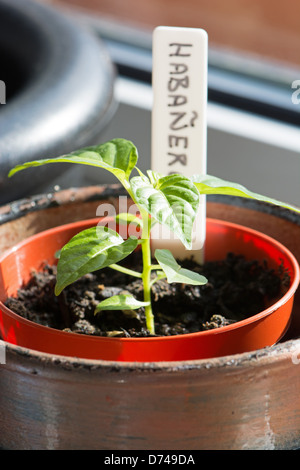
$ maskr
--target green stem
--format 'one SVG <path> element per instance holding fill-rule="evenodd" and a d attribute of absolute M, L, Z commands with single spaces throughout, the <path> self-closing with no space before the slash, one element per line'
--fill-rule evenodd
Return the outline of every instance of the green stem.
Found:
<path fill-rule="evenodd" d="M 111 264 L 109 267 L 117 271 L 133 276 L 138 278 L 142 278 L 142 273 L 140 273 L 136 271 L 130 269 L 119 265 L 117 264 Z"/>
<path fill-rule="evenodd" d="M 158 264 L 154 265 L 151 265 L 151 270 L 162 270 L 161 266 Z"/>
<path fill-rule="evenodd" d="M 148 212 L 141 210 L 141 214 L 143 223 L 143 229 L 142 233 L 141 242 L 143 265 L 142 277 L 144 293 L 144 301 L 150 303 L 145 308 L 146 324 L 147 328 L 151 334 L 155 334 L 154 318 L 152 310 L 151 299 L 151 259 L 150 236 L 150 230 L 151 226 L 149 222 Z"/>
<path fill-rule="evenodd" d="M 142 234 L 140 242 L 142 253 L 143 267 L 143 271 L 141 276 L 143 284 L 144 296 L 144 301 L 150 304 L 145 307 L 146 326 L 150 333 L 151 334 L 155 334 L 154 317 L 152 310 L 151 297 L 151 258 L 150 239 L 150 235 L 151 225 L 147 211 L 139 207 L 139 206 L 135 200 L 133 193 L 132 193 L 129 180 L 123 179 L 121 182 L 127 191 L 129 195 L 133 201 L 139 208 L 142 219 Z"/>

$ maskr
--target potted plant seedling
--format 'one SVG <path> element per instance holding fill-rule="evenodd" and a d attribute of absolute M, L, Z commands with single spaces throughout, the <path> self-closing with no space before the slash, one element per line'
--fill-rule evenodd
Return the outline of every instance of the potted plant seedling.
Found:
<path fill-rule="evenodd" d="M 79 150 L 61 157 L 25 163 L 11 170 L 10 176 L 21 170 L 46 164 L 62 162 L 90 165 L 111 171 L 123 186 L 138 210 L 138 216 L 126 213 L 118 214 L 115 219 L 107 219 L 106 222 L 126 223 L 137 227 L 135 234 L 124 237 L 107 225 L 99 224 L 97 220 L 79 222 L 73 227 L 67 225 L 39 234 L 24 242 L 1 261 L 2 272 L 5 279 L 5 265 L 11 265 L 13 257 L 20 251 L 19 257 L 23 260 L 30 244 L 38 242 L 31 250 L 31 263 L 27 264 L 27 273 L 23 278 L 30 276 L 32 268 L 39 269 L 42 262 L 54 256 L 54 252 L 59 250 L 55 294 L 59 297 L 65 289 L 84 276 L 107 267 L 141 281 L 142 287 L 142 300 L 128 293 L 113 295 L 95 305 L 95 315 L 102 315 L 102 311 L 123 311 L 132 316 L 137 309 L 144 309 L 147 337 L 134 338 L 100 337 L 72 333 L 34 324 L 23 318 L 24 328 L 16 328 L 16 320 L 22 323 L 21 319 L 2 303 L 1 335 L 4 339 L 14 341 L 18 344 L 48 352 L 85 357 L 126 361 L 176 360 L 210 357 L 257 348 L 272 344 L 280 338 L 288 325 L 294 294 L 299 282 L 299 267 L 292 254 L 274 240 L 241 227 L 217 221 L 208 221 L 206 252 L 208 259 L 218 259 L 221 253 L 225 256 L 229 250 L 267 260 L 274 269 L 280 265 L 282 273 L 289 272 L 290 282 L 285 293 L 271 305 L 252 317 L 215 329 L 165 337 L 156 334 L 151 291 L 159 280 L 166 279 L 170 283 L 177 283 L 181 286 L 201 286 L 207 283 L 205 276 L 193 270 L 182 267 L 169 249 L 156 249 L 152 260 L 151 252 L 151 227 L 156 223 L 166 225 L 180 240 L 188 250 L 191 246 L 193 226 L 201 194 L 226 194 L 257 199 L 299 211 L 294 207 L 249 191 L 240 185 L 226 182 L 218 178 L 206 175 L 196 175 L 190 178 L 177 174 L 164 176 L 149 170 L 145 176 L 137 167 L 138 153 L 133 143 L 123 139 L 115 139 L 104 144 Z M 142 265 L 141 270 L 130 269 L 120 262 L 137 249 L 141 251 Z M 19 280 L 13 283 L 11 273 L 2 290 L 2 301 L 6 301 L 7 291 L 14 295 L 25 280 Z M 273 316 L 274 321 L 268 338 L 268 327 Z M 137 170 L 137 176 L 132 176 L 133 170 Z M 255 331 L 252 339 L 250 331 Z"/>
<path fill-rule="evenodd" d="M 185 346 L 180 346 L 174 362 L 162 362 L 157 353 L 159 337 L 144 338 L 151 344 L 151 362 L 138 362 L 139 338 L 99 338 L 93 338 L 98 345 L 93 352 L 117 341 L 119 345 L 119 354 L 114 354 L 114 360 L 102 360 L 100 354 L 84 358 L 81 347 L 75 344 L 73 357 L 63 355 L 63 349 L 72 337 L 85 336 L 71 333 L 50 334 L 55 329 L 40 327 L 18 316 L 5 331 L 8 338 L 3 344 L 6 350 L 6 364 L 1 365 L 1 402 L 0 413 L 3 418 L 0 447 L 4 449 L 120 449 L 189 449 L 299 449 L 299 416 L 297 402 L 300 387 L 299 374 L 299 330 L 298 326 L 299 289 L 295 299 L 292 322 L 287 335 L 278 344 L 258 350 L 227 356 L 184 360 Z M 31 260 L 25 271 L 29 279 L 32 268 L 40 268 L 41 259 L 55 260 L 54 252 L 65 244 L 77 231 L 97 225 L 99 218 L 92 220 L 99 205 L 113 204 L 118 214 L 120 199 L 125 193 L 118 184 L 65 189 L 53 193 L 51 198 L 44 194 L 13 203 L 13 212 L 9 206 L 1 208 L 1 251 L 13 249 L 19 254 L 6 263 L 2 256 L 1 272 L 11 270 L 11 277 L 6 284 L 7 292 L 1 292 L 2 299 L 16 292 L 21 283 L 29 247 Z M 277 239 L 291 250 L 299 261 L 299 215 L 290 210 L 251 199 L 221 196 L 207 198 L 207 219 L 228 220 L 234 227 L 238 224 L 257 230 Z M 120 354 L 125 340 L 127 344 L 134 343 L 130 362 L 123 362 Z M 19 346 L 19 333 L 30 324 L 31 330 L 25 331 L 35 349 L 28 346 Z M 54 244 L 48 236 L 44 245 L 41 237 L 32 235 L 53 228 Z M 188 335 L 195 348 L 204 342 L 207 350 L 206 332 L 201 332 L 201 340 L 196 346 L 193 333 Z M 213 247 L 217 250 L 226 231 L 225 225 Z M 37 237 L 38 249 L 24 239 Z M 156 303 L 156 288 L 162 280 L 153 284 L 154 297 L 153 308 Z M 4 323 L 8 326 L 8 317 L 1 317 L 1 334 Z M 60 224 L 68 224 L 67 236 L 61 229 Z M 181 295 L 188 293 L 188 285 L 182 285 Z M 212 237 L 213 232 L 207 231 L 207 245 Z M 264 323 L 264 330 L 269 331 L 273 326 Z M 109 273 L 118 275 L 118 271 L 107 268 Z M 64 289 L 59 298 L 64 295 L 71 285 Z M 226 326 L 213 330 L 220 333 Z M 265 237 L 256 239 L 260 245 Z M 71 230 L 70 222 L 77 221 Z M 39 345 L 35 342 L 37 338 L 42 338 Z M 234 248 L 239 248 L 238 238 Z M 190 286 L 197 289 L 205 286 Z M 50 348 L 45 352 L 45 344 Z M 181 286 L 173 283 L 169 286 Z"/>

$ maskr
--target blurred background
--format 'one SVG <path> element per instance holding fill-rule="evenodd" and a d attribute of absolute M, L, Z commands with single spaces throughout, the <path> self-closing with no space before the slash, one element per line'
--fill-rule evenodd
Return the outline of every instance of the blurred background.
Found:
<path fill-rule="evenodd" d="M 300 3 L 295 0 L 284 3 L 267 0 L 153 0 L 146 2 L 134 0 L 0 0 L 0 79 L 6 84 L 6 104 L 0 104 L 0 203 L 55 188 L 115 182 L 110 174 L 90 168 L 53 166 L 52 172 L 24 173 L 15 184 L 6 178 L 7 171 L 13 164 L 36 157 L 53 156 L 85 146 L 117 137 L 128 138 L 136 144 L 139 150 L 141 170 L 150 168 L 152 91 L 151 86 L 152 56 L 152 31 L 158 25 L 196 27 L 206 29 L 209 39 L 207 166 L 208 173 L 243 184 L 256 191 L 300 206 L 300 90 Z"/>

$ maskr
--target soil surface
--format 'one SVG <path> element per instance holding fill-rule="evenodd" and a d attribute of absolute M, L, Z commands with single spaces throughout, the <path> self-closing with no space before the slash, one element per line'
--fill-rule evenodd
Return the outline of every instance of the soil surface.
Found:
<path fill-rule="evenodd" d="M 227 259 L 217 262 L 207 262 L 202 267 L 191 260 L 180 263 L 184 267 L 203 274 L 209 281 L 205 286 L 194 286 L 174 283 L 168 284 L 166 280 L 161 280 L 153 285 L 153 309 L 156 321 L 156 335 L 174 335 L 221 327 L 251 316 L 265 309 L 268 305 L 282 296 L 289 287 L 289 277 L 279 266 L 278 273 L 255 261 L 246 261 L 243 257 L 228 253 Z M 95 307 L 100 301 L 117 294 L 128 292 L 143 301 L 141 281 L 108 268 L 85 276 L 62 292 L 57 298 L 54 294 L 54 287 L 56 279 L 56 266 L 46 266 L 43 271 L 33 273 L 32 278 L 28 284 L 19 290 L 17 298 L 8 298 L 6 305 L 20 315 L 30 320 L 53 328 L 85 334 L 105 336 L 131 337 L 138 336 L 150 336 L 145 326 L 144 309 L 125 311 L 104 311 L 94 316 Z M 140 253 L 134 253 L 122 264 L 126 266 L 141 271 Z"/>

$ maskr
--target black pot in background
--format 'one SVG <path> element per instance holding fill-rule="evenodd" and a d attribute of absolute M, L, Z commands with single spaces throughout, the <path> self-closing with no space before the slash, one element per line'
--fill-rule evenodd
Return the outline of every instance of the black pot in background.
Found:
<path fill-rule="evenodd" d="M 41 168 L 30 175 L 18 175 L 12 180 L 7 178 L 8 171 L 15 165 L 32 159 L 56 156 L 93 143 L 95 139 L 110 120 L 116 108 L 113 94 L 115 71 L 110 58 L 101 41 L 71 21 L 59 12 L 49 7 L 30 0 L 0 0 L 0 79 L 6 83 L 6 104 L 0 105 L 0 203 L 8 202 L 28 194 L 63 171 L 66 167 L 52 165 L 46 169 Z"/>

